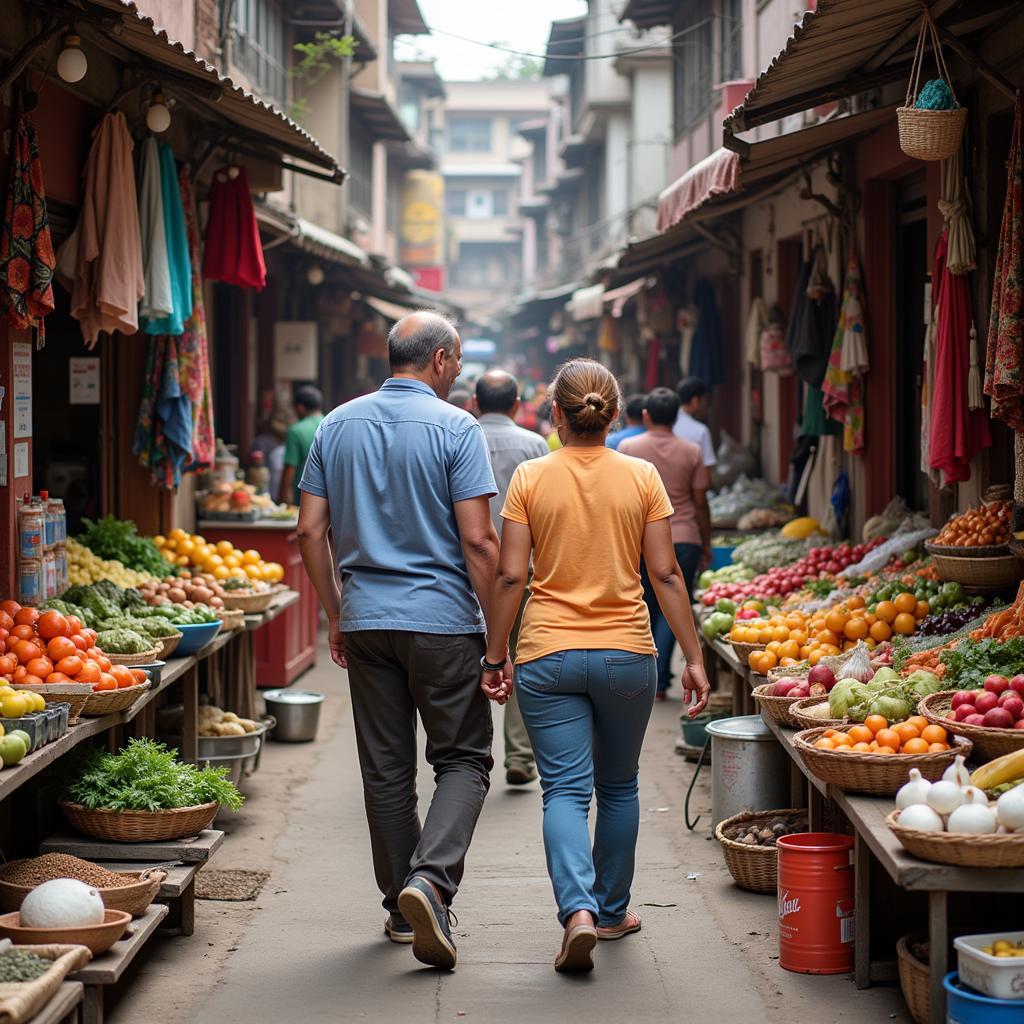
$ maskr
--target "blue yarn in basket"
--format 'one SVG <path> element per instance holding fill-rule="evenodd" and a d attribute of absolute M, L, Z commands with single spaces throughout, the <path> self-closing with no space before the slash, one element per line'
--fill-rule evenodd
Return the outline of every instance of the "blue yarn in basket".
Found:
<path fill-rule="evenodd" d="M 915 104 L 916 109 L 937 110 L 950 110 L 957 109 L 959 105 L 956 101 L 950 86 L 944 79 L 934 79 L 927 82 L 920 91 Z"/>

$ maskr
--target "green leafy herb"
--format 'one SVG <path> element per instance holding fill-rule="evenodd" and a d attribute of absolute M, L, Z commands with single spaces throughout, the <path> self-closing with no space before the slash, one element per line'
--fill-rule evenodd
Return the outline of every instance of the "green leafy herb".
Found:
<path fill-rule="evenodd" d="M 965 643 L 943 652 L 940 658 L 948 669 L 943 684 L 952 689 L 976 689 L 982 687 L 987 676 L 993 674 L 1012 676 L 1024 668 L 1024 637 L 1013 637 L 1005 641 L 988 638 L 977 642 Z"/>
<path fill-rule="evenodd" d="M 116 559 L 123 563 L 126 567 L 162 578 L 175 571 L 167 562 L 151 539 L 139 535 L 134 522 L 121 520 L 109 515 L 97 521 L 83 519 L 84 531 L 77 539 L 102 559 Z"/>
<path fill-rule="evenodd" d="M 134 739 L 116 755 L 96 750 L 89 751 L 75 768 L 72 780 L 66 790 L 69 799 L 90 809 L 153 811 L 196 806 L 216 801 L 232 810 L 238 810 L 245 799 L 229 780 L 225 768 L 199 768 L 177 760 L 174 751 L 149 739 Z"/>

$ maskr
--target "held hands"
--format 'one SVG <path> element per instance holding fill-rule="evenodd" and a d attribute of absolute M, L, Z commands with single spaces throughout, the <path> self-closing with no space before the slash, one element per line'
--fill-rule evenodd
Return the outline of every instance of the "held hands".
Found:
<path fill-rule="evenodd" d="M 687 715 L 692 719 L 704 709 L 707 703 L 710 687 L 702 664 L 690 664 L 684 669 L 682 677 L 683 697 L 684 706 L 689 705 Z"/>
<path fill-rule="evenodd" d="M 501 705 L 505 705 L 512 694 L 513 686 L 512 667 L 510 661 L 506 658 L 501 670 L 493 671 L 485 669 L 482 671 L 481 688 L 487 698 Z"/>

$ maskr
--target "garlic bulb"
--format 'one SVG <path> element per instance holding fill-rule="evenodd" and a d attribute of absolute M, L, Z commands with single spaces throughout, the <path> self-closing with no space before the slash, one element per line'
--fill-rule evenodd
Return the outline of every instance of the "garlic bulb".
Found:
<path fill-rule="evenodd" d="M 959 753 L 952 764 L 947 767 L 942 777 L 946 781 L 951 781 L 962 787 L 967 787 L 970 783 L 970 774 L 965 765 L 965 757 Z"/>
<path fill-rule="evenodd" d="M 1024 829 L 1024 786 L 1017 786 L 1000 795 L 996 804 L 996 813 L 1000 824 L 1006 827 L 1008 831 L 1016 832 Z"/>
<path fill-rule="evenodd" d="M 926 804 L 914 804 L 900 811 L 898 824 L 905 827 L 925 831 L 943 831 L 943 819 Z"/>
<path fill-rule="evenodd" d="M 964 802 L 976 804 L 987 807 L 989 806 L 989 801 L 987 795 L 980 788 L 973 786 L 968 786 L 963 788 Z"/>
<path fill-rule="evenodd" d="M 948 822 L 948 831 L 979 835 L 995 833 L 997 826 L 996 816 L 990 808 L 977 803 L 967 802 L 956 808 L 950 815 Z"/>
<path fill-rule="evenodd" d="M 964 802 L 964 792 L 960 785 L 955 782 L 947 780 L 942 780 L 933 784 L 928 791 L 927 800 L 928 806 L 937 813 L 941 815 L 949 814 Z"/>
<path fill-rule="evenodd" d="M 896 796 L 896 807 L 901 810 L 916 804 L 926 804 L 928 793 L 932 785 L 930 781 L 924 779 L 917 768 L 912 768 L 909 773 L 910 780 L 901 787 Z"/>

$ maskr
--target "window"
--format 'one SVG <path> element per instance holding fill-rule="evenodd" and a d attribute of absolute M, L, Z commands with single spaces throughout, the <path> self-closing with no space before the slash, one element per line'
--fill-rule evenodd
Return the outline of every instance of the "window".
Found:
<path fill-rule="evenodd" d="M 534 188 L 535 190 L 546 183 L 548 178 L 547 163 L 547 138 L 546 134 L 534 142 L 533 153 L 533 166 Z"/>
<path fill-rule="evenodd" d="M 726 82 L 742 77 L 742 0 L 719 0 L 720 7 L 719 26 L 719 54 L 720 58 L 719 81 Z"/>
<path fill-rule="evenodd" d="M 354 119 L 351 126 L 351 138 L 348 162 L 348 174 L 344 187 L 349 188 L 349 204 L 354 211 L 369 219 L 372 213 L 372 188 L 373 176 L 372 143 L 363 125 L 358 119 Z"/>
<path fill-rule="evenodd" d="M 400 82 L 399 93 L 399 114 L 403 122 L 414 136 L 419 132 L 420 124 L 420 93 L 416 84 L 408 79 L 404 79 Z"/>
<path fill-rule="evenodd" d="M 463 189 L 446 189 L 446 209 L 448 214 L 454 216 L 466 216 L 466 191 Z"/>
<path fill-rule="evenodd" d="M 503 217 L 508 215 L 508 192 L 505 190 L 494 190 L 492 197 L 492 214 L 496 217 Z"/>
<path fill-rule="evenodd" d="M 674 24 L 673 60 L 675 133 L 677 137 L 685 133 L 709 111 L 712 100 L 712 0 L 691 0 L 680 8 Z"/>
<path fill-rule="evenodd" d="M 458 261 L 450 268 L 450 283 L 455 287 L 471 288 L 506 289 L 515 285 L 518 275 L 518 266 L 515 251 L 505 244 L 464 242 L 460 245 Z"/>
<path fill-rule="evenodd" d="M 493 216 L 492 195 L 489 190 L 473 189 L 468 192 L 467 201 L 467 216 L 474 219 L 488 219 Z"/>
<path fill-rule="evenodd" d="M 448 151 L 455 153 L 485 153 L 491 151 L 491 120 L 485 117 L 463 116 L 451 116 L 448 121 Z"/>
<path fill-rule="evenodd" d="M 234 61 L 250 80 L 253 90 L 281 106 L 287 98 L 287 67 L 288 63 L 286 29 L 278 0 L 235 0 L 235 44 Z"/>

